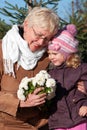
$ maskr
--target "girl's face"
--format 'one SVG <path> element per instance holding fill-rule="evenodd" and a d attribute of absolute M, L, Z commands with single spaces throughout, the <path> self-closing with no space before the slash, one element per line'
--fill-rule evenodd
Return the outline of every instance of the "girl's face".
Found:
<path fill-rule="evenodd" d="M 58 66 L 62 65 L 65 61 L 64 55 L 55 51 L 49 50 L 48 53 L 50 61 L 56 66 Z"/>

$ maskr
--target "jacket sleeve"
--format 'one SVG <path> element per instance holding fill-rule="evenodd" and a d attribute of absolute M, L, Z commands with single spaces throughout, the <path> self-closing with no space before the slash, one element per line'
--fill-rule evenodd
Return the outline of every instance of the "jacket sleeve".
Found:
<path fill-rule="evenodd" d="M 87 63 L 84 63 L 82 66 L 81 79 L 84 83 L 84 85 L 87 92 Z"/>
<path fill-rule="evenodd" d="M 11 94 L 6 92 L 7 93 L 0 91 L 0 111 L 7 113 L 11 115 L 16 116 L 17 108 L 18 108 L 19 100 L 18 99 L 14 97 L 15 96 Z"/>
<path fill-rule="evenodd" d="M 87 101 L 86 99 L 83 103 L 83 106 L 87 106 Z"/>
<path fill-rule="evenodd" d="M 2 90 L 1 85 L 2 78 L 3 72 L 3 61 L 1 55 L 2 55 L 1 48 L 1 43 L 0 46 L 0 111 L 7 113 L 11 115 L 16 116 L 17 109 L 18 107 L 19 101 L 14 94 L 10 93 L 6 91 L 6 92 Z"/>

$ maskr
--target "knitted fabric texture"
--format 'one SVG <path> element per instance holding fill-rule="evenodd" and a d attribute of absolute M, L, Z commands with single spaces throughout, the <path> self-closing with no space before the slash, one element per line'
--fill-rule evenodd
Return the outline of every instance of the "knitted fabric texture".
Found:
<path fill-rule="evenodd" d="M 53 38 L 52 42 L 51 43 L 50 45 L 49 43 L 48 50 L 50 50 L 57 51 L 64 54 L 66 56 L 67 56 L 72 53 L 76 53 L 78 50 L 78 41 L 75 37 L 77 33 L 77 30 L 75 25 L 73 24 L 69 24 L 68 26 L 67 24 L 66 30 L 62 31 L 60 35 Z"/>

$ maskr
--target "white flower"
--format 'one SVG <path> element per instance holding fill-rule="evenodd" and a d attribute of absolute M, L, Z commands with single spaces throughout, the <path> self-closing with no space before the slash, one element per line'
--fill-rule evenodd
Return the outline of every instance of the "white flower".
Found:
<path fill-rule="evenodd" d="M 27 82 L 28 78 L 26 76 L 25 79 L 24 77 L 19 85 L 19 89 L 21 89 L 25 87 L 26 85 L 27 87 L 28 81 Z"/>
<path fill-rule="evenodd" d="M 44 75 L 45 79 L 47 79 L 51 77 L 47 72 L 46 70 L 41 70 L 39 73 L 43 75 Z"/>
<path fill-rule="evenodd" d="M 47 74 L 47 71 L 46 70 L 42 70 L 38 73 L 41 74 L 45 74 L 43 75 Z"/>
<path fill-rule="evenodd" d="M 45 82 L 45 77 L 42 73 L 38 73 L 35 77 L 35 79 L 34 79 L 38 85 L 43 86 L 44 86 Z"/>
<path fill-rule="evenodd" d="M 29 78 L 28 77 L 24 77 L 21 81 L 21 83 L 22 83 L 26 82 Z"/>
<path fill-rule="evenodd" d="M 20 100 L 25 100 L 24 91 L 23 89 L 19 89 L 17 92 L 17 95 Z"/>
<path fill-rule="evenodd" d="M 37 83 L 34 77 L 32 80 L 33 87 L 34 85 L 35 87 Z"/>
<path fill-rule="evenodd" d="M 28 90 L 28 85 L 25 85 L 23 88 L 26 90 Z"/>
<path fill-rule="evenodd" d="M 49 78 L 48 80 L 47 78 L 46 85 L 48 87 L 54 87 L 56 84 L 55 80 L 53 78 Z"/>
<path fill-rule="evenodd" d="M 55 89 L 56 83 L 54 79 L 52 78 L 51 77 L 47 72 L 48 71 L 43 70 L 41 71 L 37 74 L 36 75 L 36 76 L 31 78 L 25 77 L 22 79 L 19 85 L 19 88 L 17 92 L 17 97 L 18 95 L 19 100 L 25 100 L 26 99 L 28 94 L 31 93 L 33 93 L 37 86 L 38 87 L 44 87 L 44 92 L 48 93 L 47 94 L 47 99 L 50 99 L 54 97 L 55 95 Z"/>
<path fill-rule="evenodd" d="M 31 78 L 26 77 L 22 79 L 20 84 L 19 85 L 19 89 L 23 89 L 23 87 L 26 91 L 28 88 L 28 82 L 31 82 L 32 80 L 32 78 Z"/>

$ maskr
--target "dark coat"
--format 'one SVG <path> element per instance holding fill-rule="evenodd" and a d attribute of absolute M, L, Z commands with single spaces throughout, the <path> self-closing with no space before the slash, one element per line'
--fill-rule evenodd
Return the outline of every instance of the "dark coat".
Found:
<path fill-rule="evenodd" d="M 87 122 L 87 117 L 80 117 L 78 113 L 79 109 L 82 105 L 87 105 L 87 95 L 86 95 L 78 90 L 76 86 L 77 82 L 81 80 L 83 80 L 87 91 L 87 65 L 86 63 L 82 63 L 77 69 L 65 67 L 64 65 L 60 67 L 55 67 L 55 68 L 50 70 L 49 72 L 52 76 L 52 77 L 56 79 L 57 83 L 57 86 L 56 97 L 53 103 L 54 103 L 50 109 L 51 109 L 51 115 L 49 119 L 49 127 L 50 129 L 57 128 L 68 128 L 73 127 L 78 124 L 83 122 Z"/>

